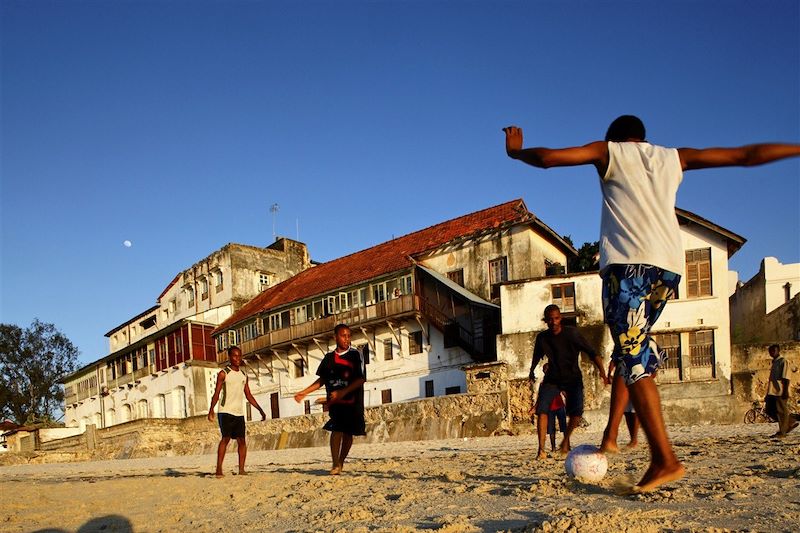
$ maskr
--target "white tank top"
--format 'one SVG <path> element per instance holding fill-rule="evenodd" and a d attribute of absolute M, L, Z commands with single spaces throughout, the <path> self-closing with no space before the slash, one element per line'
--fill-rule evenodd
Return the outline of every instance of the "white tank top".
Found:
<path fill-rule="evenodd" d="M 600 271 L 612 264 L 650 264 L 678 274 L 684 274 L 684 251 L 675 208 L 676 194 L 682 179 L 683 173 L 677 149 L 651 145 L 646 142 L 608 142 L 609 163 L 607 171 L 601 182 L 603 199 L 601 220 L 600 251 Z"/>
<path fill-rule="evenodd" d="M 247 378 L 241 368 L 238 372 L 228 368 L 221 393 L 218 413 L 225 413 L 237 416 L 244 416 L 244 389 Z"/>

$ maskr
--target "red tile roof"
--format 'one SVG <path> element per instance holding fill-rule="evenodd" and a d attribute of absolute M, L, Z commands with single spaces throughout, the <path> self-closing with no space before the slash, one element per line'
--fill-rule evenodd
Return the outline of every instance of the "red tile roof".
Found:
<path fill-rule="evenodd" d="M 247 303 L 212 332 L 212 336 L 266 310 L 349 286 L 387 274 L 409 268 L 414 264 L 411 257 L 436 248 L 456 239 L 528 220 L 537 220 L 528 210 L 523 200 L 517 199 L 512 201 L 443 222 L 308 269 L 266 290 Z M 537 221 L 542 226 L 557 236 L 553 231 Z"/>

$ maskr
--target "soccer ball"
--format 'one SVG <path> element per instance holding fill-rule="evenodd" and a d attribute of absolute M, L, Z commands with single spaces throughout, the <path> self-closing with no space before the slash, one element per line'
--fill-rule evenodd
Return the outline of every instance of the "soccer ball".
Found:
<path fill-rule="evenodd" d="M 565 468 L 566 472 L 570 477 L 589 482 L 598 482 L 604 477 L 607 471 L 608 465 L 606 457 L 597 447 L 590 445 L 580 445 L 571 450 L 568 455 L 565 462 Z"/>

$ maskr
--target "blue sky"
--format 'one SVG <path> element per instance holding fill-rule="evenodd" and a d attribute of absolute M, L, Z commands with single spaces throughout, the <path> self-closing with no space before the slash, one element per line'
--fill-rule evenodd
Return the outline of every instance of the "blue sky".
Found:
<path fill-rule="evenodd" d="M 670 146 L 720 146 L 772 141 L 800 142 L 800 5 L 796 1 L 534 2 L 372 2 L 6 1 L 0 2 L 2 59 L 1 122 L 2 293 L 0 321 L 27 325 L 35 317 L 55 324 L 80 348 L 82 364 L 107 354 L 105 332 L 151 306 L 174 275 L 229 242 L 267 246 L 272 240 L 270 205 L 277 203 L 276 233 L 307 242 L 314 260 L 325 261 L 447 219 L 520 197 L 546 223 L 578 244 L 598 239 L 600 196 L 596 177 L 590 167 L 541 171 L 506 159 L 501 128 L 512 123 L 524 128 L 527 146 L 569 146 L 601 139 L 610 120 L 631 112 L 645 120 L 650 141 Z M 800 261 L 800 158 L 749 169 L 721 169 L 687 173 L 677 204 L 749 239 L 730 264 L 746 280 L 754 274 L 765 255 L 787 263 Z"/>

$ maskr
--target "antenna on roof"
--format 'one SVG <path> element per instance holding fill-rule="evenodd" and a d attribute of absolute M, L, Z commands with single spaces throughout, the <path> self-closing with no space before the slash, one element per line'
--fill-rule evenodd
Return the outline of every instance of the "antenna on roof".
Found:
<path fill-rule="evenodd" d="M 269 210 L 272 215 L 272 221 L 273 225 L 272 230 L 273 241 L 277 240 L 276 239 L 276 216 L 279 209 L 279 204 L 275 203 L 271 205 Z"/>

